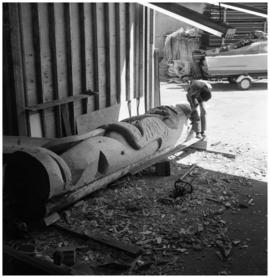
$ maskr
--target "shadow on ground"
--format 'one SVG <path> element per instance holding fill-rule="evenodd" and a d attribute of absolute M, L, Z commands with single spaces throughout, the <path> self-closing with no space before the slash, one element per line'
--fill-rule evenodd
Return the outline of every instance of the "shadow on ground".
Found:
<path fill-rule="evenodd" d="M 198 166 L 185 180 L 193 184 L 194 189 L 192 193 L 176 198 L 171 197 L 174 187 L 174 183 L 191 166 L 177 163 L 175 158 L 171 163 L 171 176 L 165 177 L 159 177 L 154 174 L 151 168 L 135 176 L 127 176 L 115 182 L 108 188 L 95 193 L 67 210 L 60 222 L 79 232 L 96 232 L 100 234 L 105 234 L 121 241 L 131 243 L 142 248 L 143 253 L 136 263 L 127 268 L 126 265 L 135 260 L 116 250 L 96 243 L 94 247 L 89 243 L 88 248 L 77 252 L 77 262 L 85 264 L 89 269 L 89 273 L 94 274 L 100 264 L 104 266 L 103 274 L 148 275 L 215 275 L 219 274 L 234 275 L 267 275 L 267 184 L 258 181 L 208 170 Z M 42 256 L 50 257 L 58 246 L 77 246 L 84 245 L 83 241 L 66 235 L 51 227 L 44 229 L 32 229 L 31 233 L 35 241 L 36 248 Z M 9 240 L 6 244 L 21 244 L 13 240 Z M 125 268 L 119 268 L 124 263 Z"/>

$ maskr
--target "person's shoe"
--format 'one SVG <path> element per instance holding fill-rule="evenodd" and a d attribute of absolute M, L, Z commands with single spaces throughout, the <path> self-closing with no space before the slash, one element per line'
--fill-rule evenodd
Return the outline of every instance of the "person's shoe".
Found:
<path fill-rule="evenodd" d="M 202 133 L 197 132 L 199 133 L 196 133 L 196 138 L 198 139 L 202 139 L 203 138 L 201 134 Z"/>
<path fill-rule="evenodd" d="M 201 133 L 202 138 L 206 138 L 206 133 L 204 132 Z"/>

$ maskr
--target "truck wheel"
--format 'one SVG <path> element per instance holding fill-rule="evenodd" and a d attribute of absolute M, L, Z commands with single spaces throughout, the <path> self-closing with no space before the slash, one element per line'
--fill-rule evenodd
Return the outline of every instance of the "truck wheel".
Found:
<path fill-rule="evenodd" d="M 248 90 L 251 86 L 251 80 L 249 78 L 245 78 L 243 79 L 239 82 L 237 83 L 238 87 L 242 90 Z"/>

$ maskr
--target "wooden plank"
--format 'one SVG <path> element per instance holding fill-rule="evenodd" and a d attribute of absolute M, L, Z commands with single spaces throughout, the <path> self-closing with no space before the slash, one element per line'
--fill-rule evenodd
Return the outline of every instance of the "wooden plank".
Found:
<path fill-rule="evenodd" d="M 140 82 L 139 73 L 140 75 L 140 67 L 139 69 L 140 63 L 140 19 L 140 6 L 137 4 L 135 4 L 135 13 L 134 26 L 135 30 L 134 34 L 135 38 L 135 49 L 134 54 L 135 56 L 134 61 L 134 65 L 135 69 L 134 76 L 135 81 L 134 82 L 134 93 L 133 98 L 139 98 Z"/>
<path fill-rule="evenodd" d="M 66 46 L 65 14 L 64 13 L 64 3 L 52 3 L 49 10 L 51 19 L 51 44 L 53 59 L 52 63 L 53 69 L 54 84 L 55 92 L 55 99 L 67 98 L 69 89 L 68 84 L 67 55 Z M 62 121 L 61 108 L 56 106 L 56 129 L 61 128 L 57 132 L 57 137 L 62 137 L 64 133 L 63 130 Z"/>
<path fill-rule="evenodd" d="M 55 12 L 54 3 L 50 3 L 49 5 L 48 3 L 49 15 L 49 29 L 50 27 L 49 34 L 49 39 L 51 51 L 51 55 L 52 59 L 51 61 L 52 71 L 53 90 L 53 99 L 59 99 L 59 88 L 58 84 L 59 80 L 58 73 L 58 61 L 57 56 L 56 39 L 56 31 Z M 55 134 L 56 132 L 56 137 L 62 137 L 63 134 L 62 129 L 61 112 L 60 107 L 56 107 L 54 108 L 55 116 L 55 125 L 56 129 Z"/>
<path fill-rule="evenodd" d="M 85 43 L 84 52 L 84 60 L 82 57 L 82 62 L 86 61 L 85 62 L 85 87 L 86 91 L 95 91 L 95 85 L 94 77 L 95 79 L 94 66 L 94 45 L 95 45 L 93 37 L 93 17 L 92 4 L 87 3 L 83 3 L 84 23 L 84 45 Z M 93 96 L 93 97 L 88 99 L 86 112 L 89 111 L 94 111 L 95 109 L 95 97 L 97 96 Z"/>
<path fill-rule="evenodd" d="M 96 3 L 91 3 L 92 13 L 92 21 L 93 45 L 93 58 L 94 74 L 93 79 L 94 77 L 94 91 L 99 91 L 99 80 L 98 82 L 99 74 L 98 55 L 97 33 L 97 12 Z M 99 101 L 99 95 L 96 95 L 95 98 L 95 110 L 97 110 L 100 108 Z"/>
<path fill-rule="evenodd" d="M 145 81 L 144 83 L 145 87 L 145 96 L 144 94 L 145 100 L 145 107 L 146 111 L 148 111 L 150 107 L 150 96 L 149 91 L 150 93 L 149 82 L 149 73 L 150 67 L 149 69 L 150 63 L 149 59 L 150 55 L 149 56 L 150 49 L 149 44 L 149 40 L 150 22 L 149 24 L 150 16 L 150 9 L 148 8 L 144 8 L 146 9 L 145 14 L 145 77 L 144 75 Z"/>
<path fill-rule="evenodd" d="M 82 76 L 81 57 L 81 42 L 80 31 L 81 29 L 79 17 L 80 13 L 79 12 L 79 4 L 74 2 L 69 4 L 70 10 L 70 28 L 71 50 L 71 58 L 72 68 L 73 90 L 73 96 L 78 95 L 83 93 L 82 81 L 81 76 Z M 74 119 L 73 126 L 73 133 L 76 134 L 76 118 L 81 115 L 83 111 L 82 108 L 82 101 L 77 101 L 79 102 L 74 102 L 74 116 L 73 121 Z"/>
<path fill-rule="evenodd" d="M 193 146 L 189 148 L 191 148 L 199 151 L 204 151 L 209 153 L 218 154 L 222 155 L 228 158 L 235 159 L 236 157 L 236 155 L 232 153 L 228 153 L 214 150 L 213 149 L 201 148 L 197 146 Z"/>
<path fill-rule="evenodd" d="M 105 85 L 106 107 L 110 106 L 111 104 L 111 89 L 110 78 L 111 72 L 110 68 L 111 66 L 110 61 L 111 63 L 110 52 L 110 26 L 109 7 L 110 3 L 105 3 L 104 6 L 104 40 L 105 46 L 104 44 L 105 56 L 105 72 L 106 70 L 105 78 L 106 80 Z"/>
<path fill-rule="evenodd" d="M 47 3 L 37 3 L 37 12 L 39 27 L 40 58 L 41 76 L 42 98 L 42 102 L 52 101 L 54 98 L 54 93 L 53 80 L 52 67 L 53 69 L 50 41 L 50 35 L 48 5 Z M 44 111 L 45 133 L 47 137 L 55 137 L 56 135 L 55 117 L 53 108 L 46 111 Z"/>
<path fill-rule="evenodd" d="M 86 24 L 85 22 L 87 15 L 85 15 L 84 5 L 83 3 L 79 3 L 79 13 L 80 37 L 80 51 L 81 71 L 81 92 L 79 93 L 85 93 L 87 89 L 86 88 L 86 81 L 87 77 L 86 72 L 86 42 Z M 82 107 L 81 114 L 83 114 L 87 113 L 88 99 L 84 99 L 86 100 L 82 100 Z"/>
<path fill-rule="evenodd" d="M 36 85 L 36 90 L 35 92 L 37 96 L 37 103 L 39 104 L 44 102 L 45 98 L 44 99 L 43 84 L 42 59 L 41 39 L 40 36 L 42 35 L 40 31 L 40 8 L 39 4 L 35 3 L 36 4 L 32 3 L 31 5 L 32 15 L 32 19 L 33 41 L 35 59 L 35 63 Z M 47 136 L 47 123 L 46 118 L 47 114 L 44 110 L 40 112 L 41 118 L 41 124 L 42 136 L 45 137 Z M 39 122 L 35 122 L 37 123 L 35 128 L 36 130 L 40 127 L 37 126 Z"/>
<path fill-rule="evenodd" d="M 125 102 L 126 100 L 126 17 L 126 13 L 125 11 L 126 7 L 124 3 L 119 3 L 119 10 L 120 38 L 120 65 L 119 69 L 121 76 L 120 98 L 120 102 Z"/>
<path fill-rule="evenodd" d="M 95 129 L 103 125 L 115 122 L 118 122 L 120 109 L 120 104 L 117 104 L 110 107 L 92 112 L 81 116 L 77 118 L 77 122 L 78 134 L 83 134 L 90 131 Z"/>
<path fill-rule="evenodd" d="M 116 50 L 115 54 L 116 60 L 116 72 L 115 70 L 116 78 L 116 99 L 117 103 L 120 103 L 121 99 L 121 51 L 120 47 L 121 43 L 120 30 L 120 5 L 119 3 L 115 3 L 115 36 Z"/>
<path fill-rule="evenodd" d="M 117 80 L 119 76 L 119 69 L 117 66 L 117 59 L 120 57 L 116 55 L 118 51 L 116 49 L 117 42 L 116 29 L 116 7 L 117 3 L 109 3 L 109 16 L 108 14 L 109 22 L 109 41 L 110 61 L 109 65 L 110 67 L 110 78 L 109 82 L 110 86 L 110 105 L 113 105 L 117 103 L 117 96 L 118 92 L 117 91 L 118 89 L 117 84 Z"/>
<path fill-rule="evenodd" d="M 139 51 L 140 58 L 139 65 L 139 85 L 140 83 L 139 90 L 139 97 L 141 97 L 145 95 L 145 52 L 146 48 L 145 33 L 145 12 L 146 8 L 142 6 L 140 6 L 139 23 L 139 42 L 140 40 Z"/>
<path fill-rule="evenodd" d="M 22 145 L 26 146 L 24 145 L 35 147 L 33 146 L 40 147 L 41 147 L 53 141 L 55 139 L 47 138 L 40 138 L 24 136 L 5 136 L 4 134 L 3 139 L 3 153 L 11 152 L 9 151 L 11 150 L 10 146 L 17 147 Z"/>
<path fill-rule="evenodd" d="M 25 93 L 26 91 L 24 85 L 23 61 L 22 52 L 23 51 L 22 47 L 21 42 L 23 35 L 20 28 L 21 24 L 20 9 L 20 4 L 14 4 L 8 6 L 9 12 L 10 34 L 12 53 L 13 70 L 14 78 L 14 86 L 16 98 L 16 113 L 18 126 L 18 130 L 20 135 L 28 135 L 27 121 L 26 116 L 24 109 L 25 105 Z"/>
<path fill-rule="evenodd" d="M 91 233 L 89 232 L 81 233 L 72 229 L 63 226 L 58 224 L 54 224 L 53 226 L 62 231 L 64 231 L 70 234 L 86 240 L 92 240 L 109 246 L 125 252 L 132 256 L 138 256 L 142 251 L 140 248 L 135 245 L 123 242 L 115 239 L 104 234 L 98 233 Z"/>
<path fill-rule="evenodd" d="M 97 3 L 96 6 L 97 29 L 97 43 L 98 51 L 97 55 L 98 59 L 98 71 L 99 93 L 99 109 L 107 107 L 106 106 L 106 97 L 107 99 L 106 90 L 107 86 L 106 83 L 107 79 L 106 78 L 106 68 L 107 64 L 106 63 L 105 42 L 105 22 L 104 3 Z"/>
<path fill-rule="evenodd" d="M 154 97 L 154 107 L 160 106 L 161 105 L 160 90 L 160 86 L 159 69 L 159 49 L 155 49 L 154 52 L 154 93 L 153 91 Z"/>
<path fill-rule="evenodd" d="M 2 112 L 3 134 L 8 135 L 18 135 L 17 111 L 16 104 L 16 99 L 14 96 L 15 88 L 14 90 L 13 71 L 12 64 L 13 66 L 12 57 L 11 44 L 10 33 L 9 10 L 9 6 L 7 3 L 3 5 L 3 63 L 3 69 L 5 69 L 3 72 L 3 101 L 2 106 L 3 110 Z"/>
<path fill-rule="evenodd" d="M 130 21 L 130 3 L 125 3 L 125 37 L 126 41 L 125 45 L 126 47 L 125 51 L 126 55 L 125 57 L 126 69 L 126 75 L 125 80 L 126 78 L 125 91 L 126 96 L 125 100 L 128 101 L 130 101 L 130 93 L 131 95 L 130 89 L 131 79 L 130 81 L 131 76 L 130 67 L 131 62 L 130 59 L 130 51 L 131 45 L 130 38 L 131 34 Z"/>
<path fill-rule="evenodd" d="M 73 74 L 72 53 L 71 32 L 71 19 L 70 8 L 70 4 L 66 3 L 64 5 L 65 31 L 66 54 L 67 66 L 67 74 L 68 88 L 67 86 L 69 96 L 73 96 L 74 95 Z M 73 102 L 68 105 L 70 112 L 70 120 L 72 124 L 72 133 L 75 134 L 75 114 Z"/>
<path fill-rule="evenodd" d="M 130 85 L 130 90 L 129 97 L 131 101 L 134 97 L 135 91 L 135 82 L 136 78 L 135 73 L 136 75 L 135 52 L 136 41 L 135 34 L 136 29 L 135 20 L 136 4 L 134 3 L 129 3 L 129 14 L 130 38 L 130 48 L 129 52 L 130 60 Z"/>
<path fill-rule="evenodd" d="M 149 70 L 149 74 L 148 78 L 149 88 L 148 95 L 149 93 L 149 108 L 153 108 L 154 106 L 154 65 L 153 61 L 154 47 L 154 11 L 151 9 L 150 8 L 149 15 L 149 35 L 148 33 L 149 39 L 149 54 L 148 52 L 149 58 L 149 66 L 148 64 Z"/>
<path fill-rule="evenodd" d="M 46 102 L 39 104 L 31 106 L 26 107 L 25 109 L 29 111 L 36 112 L 34 111 L 44 110 L 57 106 L 64 104 L 71 103 L 75 103 L 76 101 L 80 101 L 84 99 L 88 99 L 91 96 L 96 94 L 98 93 L 93 92 L 89 92 L 89 94 L 84 94 L 72 96 L 52 101 Z"/>

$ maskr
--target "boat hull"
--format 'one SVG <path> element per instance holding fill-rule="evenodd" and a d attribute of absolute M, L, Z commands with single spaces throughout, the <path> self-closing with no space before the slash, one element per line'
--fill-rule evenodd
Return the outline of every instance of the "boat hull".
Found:
<path fill-rule="evenodd" d="M 227 56 L 206 56 L 206 61 L 208 69 L 208 74 L 211 76 L 227 76 L 247 74 L 258 73 L 267 73 L 267 53 L 263 53 L 261 54 L 235 55 Z"/>

